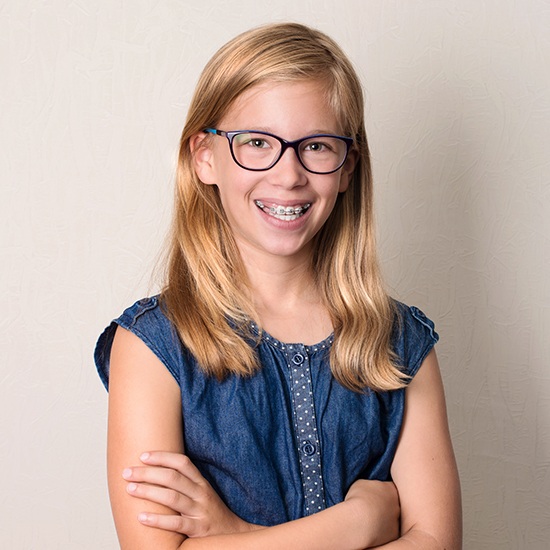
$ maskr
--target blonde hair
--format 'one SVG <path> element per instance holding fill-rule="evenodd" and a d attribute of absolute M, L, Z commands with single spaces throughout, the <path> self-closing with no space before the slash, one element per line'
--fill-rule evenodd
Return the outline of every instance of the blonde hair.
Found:
<path fill-rule="evenodd" d="M 363 116 L 363 96 L 360 82 L 350 62 L 336 43 L 323 33 L 299 24 L 286 23 L 263 26 L 241 34 L 222 47 L 207 64 L 198 82 L 181 138 L 178 164 L 175 207 L 166 284 L 161 294 L 162 305 L 176 327 L 182 341 L 205 372 L 220 379 L 229 374 L 252 375 L 259 366 L 254 346 L 259 342 L 250 332 L 250 319 L 258 321 L 247 283 L 247 276 L 215 186 L 202 184 L 195 172 L 190 142 L 193 135 L 217 124 L 243 92 L 263 82 L 314 80 L 325 84 L 327 101 L 341 123 L 344 134 L 353 137 L 358 159 L 348 190 L 340 195 L 328 220 L 314 239 L 312 270 L 334 327 L 334 341 L 330 354 L 330 364 L 334 377 L 343 385 L 355 391 L 396 389 L 403 386 L 406 378 L 396 366 L 390 343 L 396 312 L 382 285 L 376 254 L 373 214 L 373 196 L 370 161 Z"/>

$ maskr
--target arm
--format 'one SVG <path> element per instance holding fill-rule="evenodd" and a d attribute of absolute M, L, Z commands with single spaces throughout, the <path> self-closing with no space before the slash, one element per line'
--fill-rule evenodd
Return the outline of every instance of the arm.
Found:
<path fill-rule="evenodd" d="M 382 547 L 389 549 L 458 550 L 462 548 L 462 527 L 460 485 L 448 427 L 443 387 L 435 351 L 432 350 L 407 389 L 404 420 L 399 442 L 391 472 L 399 493 L 401 508 L 401 538 Z"/>
<path fill-rule="evenodd" d="M 394 483 L 360 479 L 353 484 L 347 494 L 344 502 L 311 516 L 269 528 L 248 524 L 241 520 L 229 522 L 223 509 L 228 510 L 213 489 L 185 455 L 157 451 L 145 454 L 141 459 L 147 466 L 135 467 L 125 471 L 125 478 L 131 482 L 133 496 L 153 502 L 167 504 L 177 511 L 174 515 L 154 514 L 144 514 L 144 523 L 149 526 L 187 534 L 190 538 L 182 545 L 188 548 L 236 548 L 243 549 L 259 547 L 263 549 L 289 547 L 298 543 L 305 549 L 361 548 L 376 546 L 398 537 L 399 507 L 397 492 Z M 250 531 L 264 531 L 251 536 Z"/>
<path fill-rule="evenodd" d="M 120 475 L 127 466 L 139 463 L 139 457 L 145 448 L 156 448 L 181 453 L 183 449 L 180 391 L 176 382 L 166 368 L 141 340 L 131 333 L 119 327 L 115 333 L 110 359 L 107 464 L 109 491 L 114 519 L 121 549 L 179 548 L 185 537 L 180 533 L 153 530 L 139 523 L 136 516 L 143 511 L 143 503 L 131 496 L 127 491 L 127 483 Z M 173 513 L 168 507 L 151 502 L 146 508 L 152 512 Z"/>
<path fill-rule="evenodd" d="M 278 550 L 290 548 L 299 548 L 303 550 L 353 550 L 377 547 L 385 541 L 396 537 L 397 533 L 388 535 L 395 530 L 391 528 L 386 529 L 380 528 L 377 518 L 381 509 L 379 500 L 373 508 L 369 506 L 369 514 L 364 513 L 364 503 L 356 502 L 357 506 L 350 506 L 350 499 L 310 516 L 283 524 L 240 534 L 222 535 L 204 538 L 188 538 L 181 547 L 187 550 L 265 550 Z M 397 525 L 397 514 L 390 519 Z M 390 523 L 387 518 L 382 521 Z"/>
<path fill-rule="evenodd" d="M 293 547 L 298 543 L 303 550 L 362 548 L 391 540 L 397 536 L 396 528 L 399 511 L 397 496 L 391 485 L 374 482 L 358 484 L 343 502 L 317 514 L 278 526 L 258 529 L 250 532 L 194 538 L 188 538 L 174 530 L 155 528 L 155 520 L 180 515 L 174 509 L 177 505 L 176 500 L 171 500 L 175 491 L 169 490 L 156 497 L 150 496 L 161 487 L 172 487 L 175 480 L 162 482 L 158 479 L 143 483 L 127 474 L 128 466 L 138 465 L 144 449 L 159 449 L 180 455 L 184 452 L 182 434 L 180 389 L 172 376 L 165 367 L 140 339 L 120 327 L 116 333 L 111 353 L 109 391 L 108 464 L 109 489 L 114 518 L 121 548 L 134 550 L 156 548 L 160 550 L 175 550 L 179 548 L 262 549 L 266 550 Z M 137 518 L 145 510 L 150 520 L 143 525 Z M 173 475 L 174 469 L 164 467 L 164 474 Z M 131 472 L 143 470 L 136 466 Z M 226 507 L 226 512 L 237 518 Z M 158 469 L 152 470 L 158 475 Z"/>
<path fill-rule="evenodd" d="M 108 461 L 108 480 L 113 514 L 121 548 L 133 550 L 155 548 L 171 550 L 180 547 L 187 535 L 195 536 L 247 530 L 252 527 L 232 513 L 197 470 L 183 454 L 181 399 L 179 387 L 170 373 L 147 346 L 138 337 L 119 327 L 116 332 L 111 352 L 109 390 Z M 130 464 L 138 463 L 143 448 L 154 448 L 165 449 L 185 463 L 190 477 L 177 496 L 186 501 L 190 516 L 180 531 L 173 529 L 167 530 L 151 529 L 147 520 L 149 513 L 161 517 L 173 518 L 176 513 L 173 509 L 177 502 L 169 498 L 175 491 L 168 492 L 160 487 L 157 479 L 149 479 L 147 486 L 134 483 L 135 479 L 132 475 L 139 468 L 126 468 Z M 145 488 L 153 495 L 160 493 L 161 497 L 148 501 L 145 515 L 143 501 L 135 498 Z M 169 473 L 163 480 L 172 482 L 171 471 L 156 468 L 152 473 Z"/>

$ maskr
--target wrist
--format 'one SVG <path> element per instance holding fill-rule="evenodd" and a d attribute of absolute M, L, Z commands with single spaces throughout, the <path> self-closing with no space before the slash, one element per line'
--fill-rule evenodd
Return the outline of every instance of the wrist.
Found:
<path fill-rule="evenodd" d="M 253 524 L 239 518 L 239 522 L 237 526 L 237 531 L 241 533 L 245 533 L 265 529 L 266 527 L 261 525 Z"/>
<path fill-rule="evenodd" d="M 350 525 L 349 536 L 353 536 L 352 547 L 363 548 L 368 548 L 376 541 L 369 516 L 369 507 L 365 499 L 359 498 L 349 498 L 342 503 L 344 506 L 342 511 L 349 520 Z"/>

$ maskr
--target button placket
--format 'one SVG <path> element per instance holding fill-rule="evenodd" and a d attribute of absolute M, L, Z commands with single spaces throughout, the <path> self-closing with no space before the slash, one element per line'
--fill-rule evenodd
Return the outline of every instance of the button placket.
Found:
<path fill-rule="evenodd" d="M 308 355 L 304 346 L 293 345 L 286 348 L 285 352 L 287 356 L 290 375 L 296 441 L 306 506 L 305 515 L 309 515 L 326 508 L 321 469 L 321 456 L 316 423 L 311 374 Z"/>

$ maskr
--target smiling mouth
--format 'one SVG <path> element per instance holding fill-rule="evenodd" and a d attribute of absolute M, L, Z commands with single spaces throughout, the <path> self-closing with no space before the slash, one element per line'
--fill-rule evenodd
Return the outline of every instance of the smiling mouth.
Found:
<path fill-rule="evenodd" d="M 267 207 L 261 200 L 256 200 L 255 203 L 257 207 L 267 214 L 277 219 L 284 221 L 292 221 L 304 215 L 311 205 L 311 203 L 307 203 L 295 206 L 284 206 L 273 204 Z"/>

